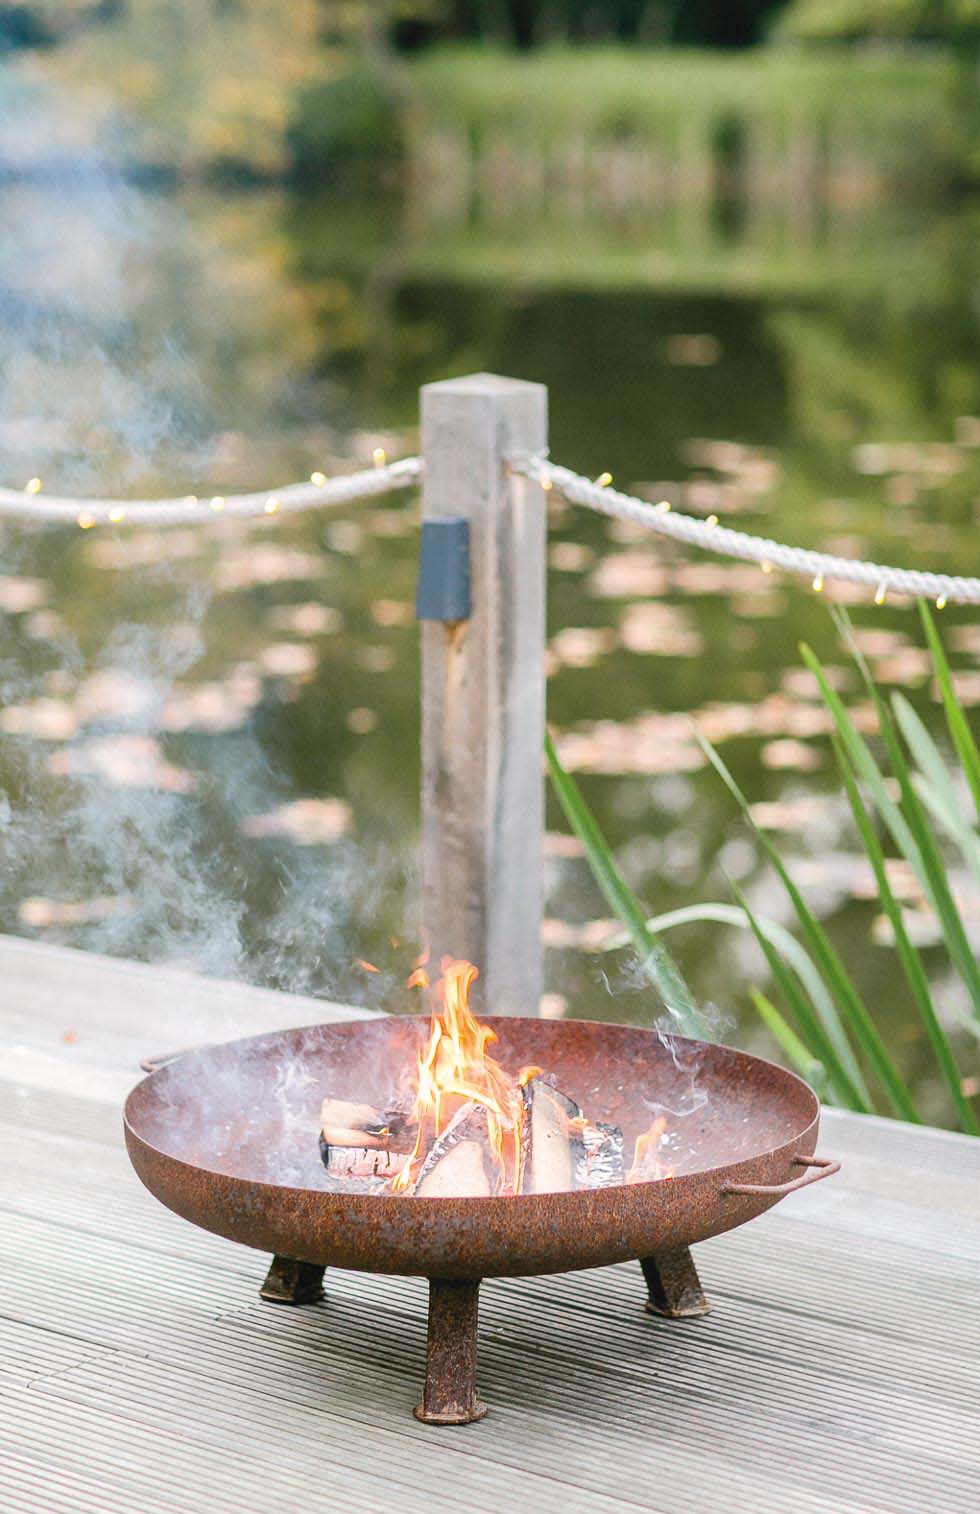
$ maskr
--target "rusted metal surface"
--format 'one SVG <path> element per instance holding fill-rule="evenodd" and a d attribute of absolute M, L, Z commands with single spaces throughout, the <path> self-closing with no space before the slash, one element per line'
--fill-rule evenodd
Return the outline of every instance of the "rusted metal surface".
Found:
<path fill-rule="evenodd" d="M 805 1082 L 771 1064 L 728 1048 L 676 1038 L 669 1047 L 654 1032 L 590 1022 L 492 1019 L 499 1038 L 494 1052 L 504 1066 L 542 1065 L 583 1109 L 622 1127 L 628 1148 L 650 1124 L 650 1111 L 689 1107 L 692 1078 L 703 1098 L 686 1117 L 669 1116 L 671 1170 L 655 1180 L 595 1189 L 527 1195 L 459 1198 L 327 1191 L 317 1138 L 319 1102 L 323 1096 L 384 1105 L 416 1058 L 430 1022 L 422 1017 L 319 1026 L 212 1047 L 164 1061 L 130 1094 L 125 1111 L 126 1142 L 134 1166 L 148 1189 L 178 1214 L 209 1230 L 276 1256 L 261 1296 L 293 1304 L 317 1299 L 326 1265 L 430 1278 L 427 1378 L 416 1418 L 433 1425 L 466 1424 L 486 1414 L 475 1387 L 479 1278 L 571 1271 L 641 1257 L 652 1308 L 674 1319 L 708 1311 L 688 1246 L 741 1224 L 772 1206 L 782 1195 L 830 1173 L 837 1165 L 814 1161 L 820 1106 Z M 800 1178 L 799 1165 L 817 1169 Z"/>
<path fill-rule="evenodd" d="M 325 1267 L 283 1257 L 275 1256 L 260 1290 L 260 1297 L 267 1301 L 292 1305 L 303 1305 L 318 1302 L 324 1298 L 323 1280 Z"/>
<path fill-rule="evenodd" d="M 431 1425 L 456 1425 L 470 1423 L 484 1418 L 488 1408 L 477 1396 L 476 1385 L 479 1280 L 435 1279 L 429 1281 L 428 1331 L 425 1386 L 422 1400 L 413 1411 L 418 1420 Z"/>
<path fill-rule="evenodd" d="M 687 1247 L 640 1259 L 648 1291 L 647 1311 L 668 1318 L 692 1318 L 702 1316 L 710 1312 L 711 1306 L 702 1290 L 698 1274 L 689 1249 Z"/>
<path fill-rule="evenodd" d="M 315 1264 L 449 1279 L 562 1272 L 673 1251 L 746 1222 L 779 1201 L 780 1187 L 798 1176 L 796 1163 L 813 1155 L 820 1107 L 808 1085 L 781 1068 L 729 1048 L 675 1039 L 673 1054 L 652 1031 L 597 1023 L 510 1018 L 490 1019 L 500 1038 L 495 1053 L 505 1066 L 543 1065 L 582 1107 L 623 1127 L 628 1147 L 650 1121 L 650 1106 L 681 1107 L 689 1095 L 692 1065 L 705 1103 L 686 1118 L 673 1121 L 677 1140 L 672 1177 L 603 1189 L 520 1196 L 441 1198 L 339 1194 L 325 1191 L 316 1138 L 319 1101 L 324 1094 L 383 1103 L 417 1053 L 429 1020 L 394 1018 L 319 1026 L 206 1048 L 162 1067 L 134 1088 L 125 1108 L 126 1139 L 132 1161 L 145 1184 L 163 1203 L 194 1223 L 252 1247 Z M 285 1078 L 291 1087 L 287 1101 L 275 1095 Z"/>

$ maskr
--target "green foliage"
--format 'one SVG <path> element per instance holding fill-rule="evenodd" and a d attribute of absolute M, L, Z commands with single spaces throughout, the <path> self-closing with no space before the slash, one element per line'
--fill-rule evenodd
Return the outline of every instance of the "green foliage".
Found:
<path fill-rule="evenodd" d="M 742 809 L 789 898 L 811 957 L 832 995 L 842 1023 L 846 1026 L 881 1084 L 895 1113 L 906 1120 L 919 1122 L 915 1106 L 853 981 L 826 933 L 807 905 L 767 834 L 753 820 L 750 806 L 716 751 L 702 739 L 701 744 L 711 762 Z M 828 1055 L 828 1045 L 811 1020 L 809 1027 L 810 1042 L 815 1041 L 824 1061 Z M 797 1015 L 801 1015 L 801 1006 L 796 995 Z M 743 900 L 743 907 L 751 920 L 751 915 Z M 767 960 L 774 965 L 767 950 Z"/>
<path fill-rule="evenodd" d="M 882 911 L 890 927 L 902 973 L 961 1130 L 980 1135 L 980 1125 L 963 1088 L 948 1035 L 943 1027 L 920 956 L 911 942 L 900 905 L 891 886 L 885 854 L 872 818 L 876 815 L 902 859 L 910 866 L 940 928 L 945 950 L 972 1003 L 976 1034 L 980 1034 L 980 974 L 947 878 L 947 869 L 939 840 L 929 822 L 929 814 L 941 816 L 969 859 L 977 860 L 977 820 L 964 818 L 952 779 L 934 742 L 900 694 L 887 705 L 855 648 L 846 616 L 837 614 L 838 625 L 850 646 L 877 712 L 890 772 L 881 766 L 809 648 L 802 648 L 805 662 L 815 676 L 834 723 L 833 746 L 841 778 L 850 803 L 859 840 L 871 866 Z M 824 957 L 821 942 L 812 936 L 812 923 L 798 891 L 793 888 L 770 842 L 762 835 L 763 844 L 783 879 L 808 946 L 840 1009 L 845 1029 L 874 1073 L 893 1110 L 908 1119 L 908 1095 L 877 1036 L 870 1012 L 848 985 L 837 981 L 835 962 Z M 954 691 L 945 654 L 929 609 L 922 605 L 922 613 L 951 733 L 964 771 L 969 774 L 978 760 L 973 736 Z M 832 1071 L 802 1016 L 796 1019 L 806 1046 Z M 954 808 L 959 821 L 949 823 Z"/>
<path fill-rule="evenodd" d="M 299 93 L 286 139 L 294 171 L 307 180 L 323 175 L 335 179 L 351 168 L 371 163 L 396 161 L 404 148 L 400 113 L 375 72 L 365 67 L 354 67 L 338 75 L 313 81 Z"/>
<path fill-rule="evenodd" d="M 962 1082 L 950 1038 L 893 887 L 879 825 L 912 873 L 936 919 L 947 958 L 971 1001 L 970 1029 L 980 1039 L 980 976 L 948 878 L 943 849 L 929 817 L 957 844 L 976 876 L 980 879 L 980 841 L 976 816 L 964 816 L 957 785 L 932 737 L 901 694 L 886 704 L 854 645 L 846 616 L 835 616 L 875 704 L 888 767 L 883 767 L 808 648 L 802 648 L 805 662 L 816 677 L 833 724 L 832 746 L 858 837 L 873 874 L 880 907 L 890 928 L 899 965 L 956 1122 L 965 1133 L 980 1135 L 980 1122 Z M 753 931 L 789 1015 L 756 989 L 751 1002 L 790 1062 L 836 1103 L 863 1113 L 879 1107 L 863 1076 L 866 1067 L 889 1113 L 915 1123 L 921 1117 L 873 1015 L 822 925 L 817 920 L 768 835 L 754 821 L 750 805 L 723 760 L 707 742 L 703 749 L 754 831 L 791 904 L 802 940 L 789 937 L 779 925 L 757 915 L 733 884 L 743 926 Z M 613 937 L 606 948 L 640 940 L 639 925 L 656 932 L 697 920 L 735 921 L 729 905 L 695 906 L 647 921 L 618 871 L 610 850 L 576 788 L 575 824 L 596 877 L 615 875 L 616 889 L 604 888 L 605 897 L 627 929 L 627 937 Z M 927 606 L 922 614 L 953 746 L 962 767 L 961 781 L 976 797 L 980 794 L 980 754 L 954 689 L 942 644 Z M 560 794 L 571 782 L 549 742 L 549 768 Z"/>
<path fill-rule="evenodd" d="M 435 36 L 468 36 L 526 47 L 558 39 L 577 42 L 607 39 L 657 41 L 716 47 L 746 47 L 760 40 L 769 18 L 781 9 L 786 0 L 728 0 L 724 5 L 707 0 L 482 0 L 434 0 L 416 5 L 407 1 L 399 7 L 403 20 L 411 20 L 414 15 L 429 22 Z"/>
<path fill-rule="evenodd" d="M 779 35 L 809 41 L 837 41 L 888 40 L 908 42 L 944 42 L 956 45 L 976 45 L 980 40 L 980 0 L 795 0 L 778 25 Z"/>
<path fill-rule="evenodd" d="M 545 737 L 545 751 L 551 777 L 566 817 L 582 843 L 599 886 L 608 903 L 627 930 L 643 972 L 658 990 L 666 1007 L 686 1034 L 704 1034 L 704 1022 L 678 969 L 647 921 L 645 912 L 622 877 L 609 848 L 576 783 L 560 764 L 550 736 Z"/>
<path fill-rule="evenodd" d="M 943 55 L 838 53 L 813 55 L 782 49 L 722 55 L 691 49 L 641 49 L 607 45 L 576 49 L 553 45 L 522 56 L 487 46 L 445 46 L 409 61 L 406 78 L 428 120 L 464 123 L 475 132 L 509 123 L 526 131 L 549 129 L 558 136 L 569 128 L 595 135 L 611 130 L 644 132 L 671 121 L 680 110 L 686 119 L 711 121 L 738 113 L 775 113 L 787 123 L 804 111 L 832 111 L 837 125 L 880 119 L 885 126 L 898 124 L 906 112 L 919 113 L 956 87 L 957 70 Z"/>
<path fill-rule="evenodd" d="M 51 15 L 57 43 L 36 57 L 37 77 L 51 84 L 65 99 L 80 101 L 98 140 L 123 161 L 168 169 L 189 176 L 218 169 L 259 177 L 281 176 L 289 165 L 284 142 L 298 92 L 324 72 L 343 65 L 322 39 L 319 0 L 294 0 L 286 7 L 274 0 L 243 0 L 232 6 L 221 0 L 135 0 L 129 5 L 70 20 L 74 6 L 53 6 Z"/>
<path fill-rule="evenodd" d="M 869 57 L 854 50 L 831 55 L 781 48 L 726 52 L 696 51 L 697 42 L 723 41 L 730 8 L 704 6 L 684 20 L 684 6 L 654 6 L 665 24 L 658 30 L 638 25 L 641 7 L 584 5 L 577 20 L 572 6 L 472 6 L 466 23 L 446 5 L 299 0 L 285 7 L 272 0 L 140 0 L 112 7 L 89 0 L 35 0 L 21 19 L 51 43 L 35 56 L 39 73 L 68 97 L 83 97 L 104 141 L 121 145 L 127 159 L 191 175 L 219 167 L 262 176 L 332 172 L 338 159 L 399 159 L 406 138 L 416 167 L 428 165 L 444 134 L 475 152 L 504 148 L 519 177 L 522 155 L 534 166 L 583 139 L 591 151 L 632 143 L 674 165 L 683 185 L 708 184 L 725 171 L 726 150 L 756 182 L 776 163 L 795 163 L 801 142 L 840 177 L 870 173 L 883 183 L 926 186 L 971 173 L 979 159 L 973 92 L 965 91 L 956 59 L 943 52 Z M 446 45 L 398 55 L 393 43 L 412 24 L 436 38 L 476 38 L 476 45 Z M 777 6 L 748 0 L 737 9 L 752 36 Z M 515 50 L 518 10 L 529 16 L 533 50 Z M 637 47 L 636 41 L 674 42 L 673 47 Z M 965 12 L 980 9 L 980 0 L 958 0 Z"/>
<path fill-rule="evenodd" d="M 518 180 L 523 162 L 531 169 L 553 164 L 559 173 L 569 146 L 581 142 L 593 155 L 611 144 L 650 152 L 676 168 L 689 193 L 724 172 L 727 141 L 746 178 L 756 184 L 803 149 L 830 177 L 859 186 L 870 182 L 935 191 L 938 184 L 967 174 L 978 129 L 971 97 L 964 96 L 958 60 L 944 53 L 825 51 L 773 48 L 729 54 L 675 48 L 654 50 L 606 45 L 575 49 L 557 45 L 522 54 L 489 47 L 440 47 L 407 62 L 405 72 L 411 108 L 407 127 L 414 156 L 423 161 L 435 142 L 478 162 L 484 152 L 506 155 Z"/>

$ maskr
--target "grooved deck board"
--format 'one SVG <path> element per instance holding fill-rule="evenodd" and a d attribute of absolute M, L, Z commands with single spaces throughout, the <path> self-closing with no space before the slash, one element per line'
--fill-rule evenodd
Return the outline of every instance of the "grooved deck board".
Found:
<path fill-rule="evenodd" d="M 425 1336 L 425 1282 L 328 1271 L 326 1303 L 298 1310 L 261 1304 L 256 1295 L 268 1258 L 194 1229 L 158 1205 L 137 1183 L 121 1145 L 119 1101 L 142 1055 L 176 1045 L 342 1016 L 340 1007 L 193 981 L 192 1009 L 173 1002 L 186 979 L 136 966 L 0 940 L 0 1156 L 0 1508 L 13 1514 L 271 1514 L 294 1506 L 312 1514 L 399 1509 L 405 1514 L 533 1508 L 543 1514 L 644 1510 L 662 1514 L 976 1514 L 980 1502 L 980 1141 L 828 1111 L 820 1148 L 844 1160 L 842 1175 L 785 1201 L 757 1222 L 698 1247 L 697 1260 L 715 1311 L 705 1319 L 673 1323 L 645 1315 L 640 1270 L 633 1264 L 560 1277 L 489 1281 L 481 1298 L 480 1387 L 492 1410 L 481 1424 L 441 1431 L 416 1424 L 409 1411 L 420 1395 Z"/>

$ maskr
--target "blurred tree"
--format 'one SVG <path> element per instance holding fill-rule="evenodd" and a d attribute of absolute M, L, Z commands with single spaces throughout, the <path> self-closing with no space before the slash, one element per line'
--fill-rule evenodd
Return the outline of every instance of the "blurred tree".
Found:
<path fill-rule="evenodd" d="M 754 45 L 761 41 L 776 14 L 784 8 L 785 0 L 732 0 L 720 5 L 714 0 L 677 0 L 670 8 L 673 13 L 669 39 L 675 43 L 721 47 L 745 47 Z"/>
<path fill-rule="evenodd" d="M 37 0 L 32 9 L 45 20 L 57 42 L 39 54 L 38 77 L 83 104 L 98 141 L 117 150 L 124 161 L 166 166 L 187 174 L 219 169 L 261 176 L 281 174 L 288 162 L 284 139 L 298 92 L 320 72 L 345 68 L 347 59 L 323 39 L 324 7 L 319 0 L 293 0 L 285 8 L 279 0 L 115 0 L 94 4 L 81 0 Z"/>
<path fill-rule="evenodd" d="M 782 35 L 813 41 L 839 41 L 883 40 L 943 42 L 970 48 L 980 46 L 980 0 L 794 0 L 779 26 Z"/>
<path fill-rule="evenodd" d="M 771 17 L 782 9 L 787 0 L 697 0 L 429 0 L 415 5 L 407 1 L 394 7 L 395 35 L 413 45 L 446 37 L 504 42 L 522 47 L 558 40 L 585 41 L 609 40 L 674 42 L 710 46 L 748 46 L 760 40 Z"/>

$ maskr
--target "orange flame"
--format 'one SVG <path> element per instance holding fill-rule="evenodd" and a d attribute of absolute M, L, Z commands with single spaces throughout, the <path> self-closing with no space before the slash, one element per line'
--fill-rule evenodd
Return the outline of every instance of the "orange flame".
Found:
<path fill-rule="evenodd" d="M 415 1084 L 415 1116 L 419 1125 L 414 1148 L 391 1186 L 394 1193 L 412 1189 L 424 1156 L 464 1103 L 472 1102 L 486 1109 L 490 1151 L 498 1169 L 498 1190 L 505 1186 L 510 1174 L 512 1183 L 519 1166 L 518 1085 L 486 1051 L 498 1039 L 494 1030 L 478 1022 L 469 1008 L 469 990 L 479 971 L 471 963 L 446 958 L 442 962 L 442 977 L 435 985 L 430 1033 L 419 1056 Z"/>
<path fill-rule="evenodd" d="M 627 1177 L 627 1182 L 653 1181 L 666 1176 L 672 1176 L 669 1170 L 665 1169 L 661 1160 L 660 1146 L 667 1124 L 666 1116 L 660 1115 L 654 1119 L 648 1129 L 637 1138 L 635 1144 L 633 1162 Z"/>

